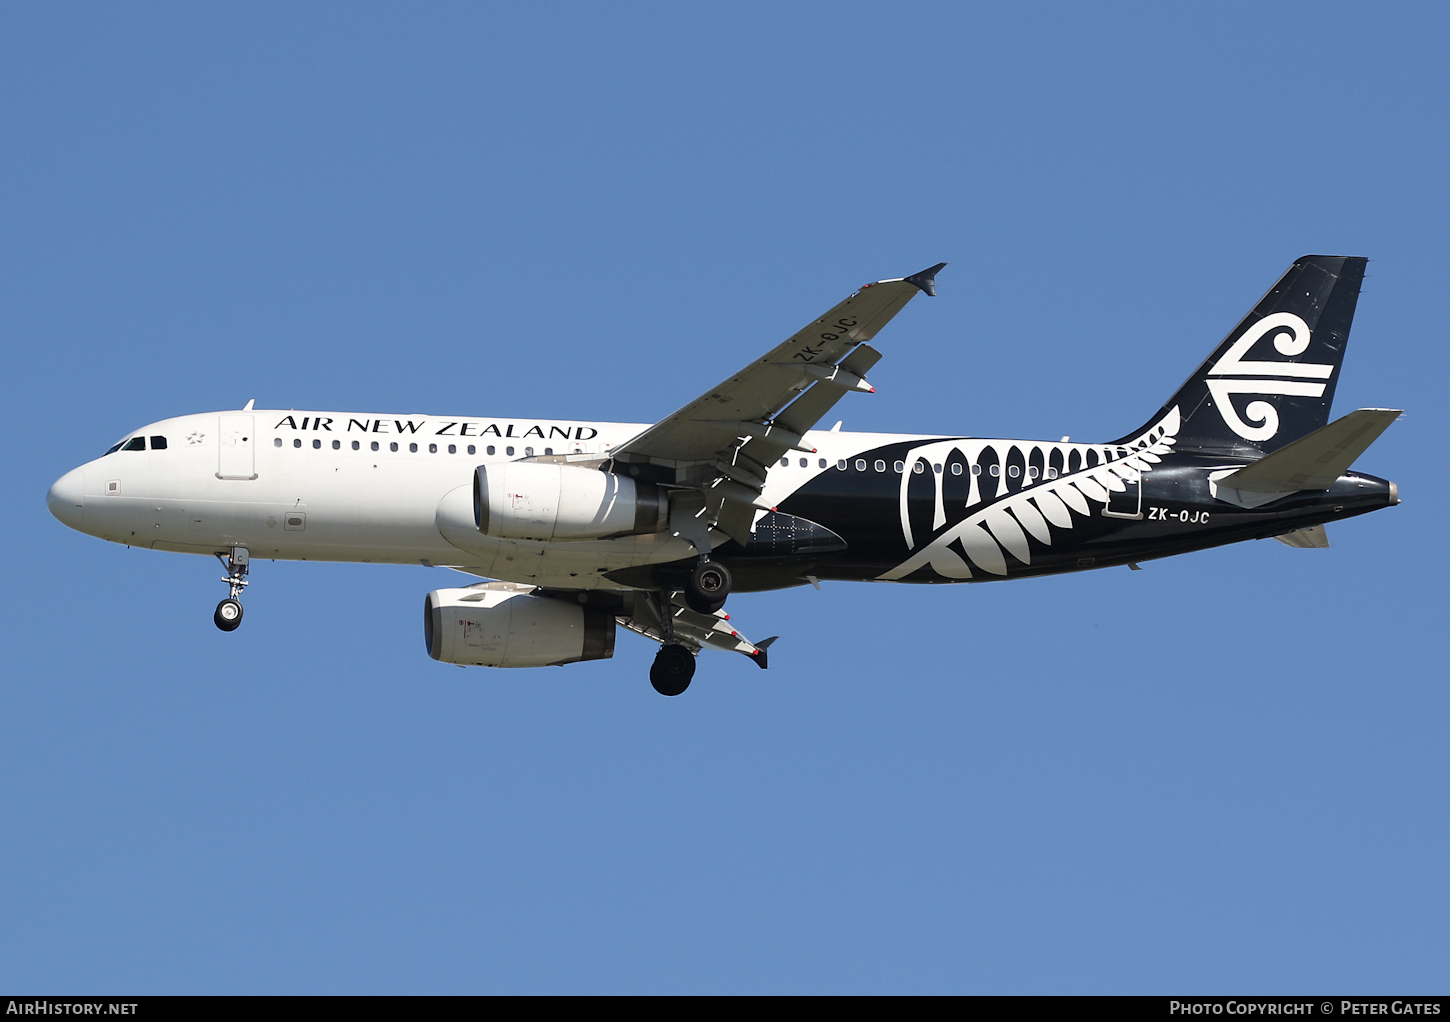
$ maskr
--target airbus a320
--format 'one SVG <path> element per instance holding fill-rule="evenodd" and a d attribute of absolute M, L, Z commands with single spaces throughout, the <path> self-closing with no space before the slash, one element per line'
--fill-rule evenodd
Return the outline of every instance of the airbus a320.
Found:
<path fill-rule="evenodd" d="M 702 649 L 740 652 L 764 669 L 773 639 L 749 641 L 723 609 L 731 593 L 779 589 L 830 580 L 911 583 L 987 582 L 1123 565 L 1268 536 L 1297 547 L 1326 547 L 1325 524 L 1399 503 L 1396 484 L 1349 467 L 1401 412 L 1363 408 L 1330 422 L 1329 413 L 1365 269 L 1364 257 L 1307 256 L 1297 260 L 1169 401 L 1135 430 L 1100 444 L 816 429 L 845 394 L 874 392 L 867 375 L 881 357 L 871 340 L 917 294 L 933 295 L 941 264 L 909 277 L 869 283 L 728 379 L 655 424 L 317 411 L 244 409 L 177 416 L 135 430 L 52 485 L 47 506 L 65 526 L 118 544 L 218 557 L 230 592 L 213 614 L 217 628 L 237 629 L 252 560 L 346 561 L 447 567 L 483 580 L 426 594 L 422 628 L 429 656 L 449 664 L 535 668 L 612 657 L 620 626 L 660 643 L 649 677 L 661 695 L 685 692 Z"/>

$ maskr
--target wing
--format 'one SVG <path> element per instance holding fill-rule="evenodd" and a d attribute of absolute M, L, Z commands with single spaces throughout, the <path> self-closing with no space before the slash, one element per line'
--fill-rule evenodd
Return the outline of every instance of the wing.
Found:
<path fill-rule="evenodd" d="M 674 483 L 703 492 L 705 514 L 698 513 L 699 499 L 693 500 L 689 518 L 716 526 L 739 542 L 747 542 L 754 511 L 767 508 L 759 502 L 768 466 L 790 450 L 814 451 L 801 438 L 847 391 L 873 392 L 864 375 L 882 356 L 867 343 L 919 291 L 935 296 L 934 275 L 947 264 L 942 263 L 912 276 L 869 283 L 759 359 L 612 452 L 616 462 L 657 465 L 672 470 Z M 699 526 L 678 533 L 698 545 Z"/>
<path fill-rule="evenodd" d="M 706 648 L 743 653 L 748 656 L 762 669 L 768 666 L 767 648 L 777 640 L 775 636 L 754 644 L 731 625 L 729 616 L 722 610 L 709 615 L 697 613 L 686 606 L 680 594 L 672 594 L 668 606 L 671 617 L 671 638 L 697 650 Z M 659 605 L 643 598 L 625 606 L 631 612 L 616 618 L 619 624 L 641 635 L 659 642 L 665 642 L 665 629 L 660 617 Z"/>

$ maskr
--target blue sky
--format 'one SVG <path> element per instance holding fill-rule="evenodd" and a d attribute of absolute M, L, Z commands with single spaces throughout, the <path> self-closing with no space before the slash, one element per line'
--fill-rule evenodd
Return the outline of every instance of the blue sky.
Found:
<path fill-rule="evenodd" d="M 837 5 L 6 5 L 0 12 L 0 388 L 8 413 L 0 714 L 0 988 L 41 992 L 1421 992 L 1445 989 L 1450 958 L 1445 543 L 1446 303 L 1447 15 L 1435 5 Z M 1074 577 L 952 588 L 837 584 L 731 600 L 747 635 L 781 634 L 765 673 L 740 658 L 707 654 L 687 696 L 662 700 L 644 680 L 653 646 L 623 635 L 613 660 L 533 672 L 459 671 L 426 658 L 418 618 L 423 594 L 461 578 L 423 567 L 258 563 L 242 630 L 225 636 L 209 620 L 223 590 L 213 561 L 116 547 L 66 530 L 44 508 L 49 482 L 137 426 L 166 416 L 242 405 L 645 421 L 664 416 L 866 282 L 947 260 L 937 299 L 916 301 L 878 339 L 877 393 L 839 406 L 849 428 L 1105 440 L 1141 424 L 1299 254 L 1319 252 L 1372 257 L 1335 406 L 1409 410 L 1357 466 L 1400 483 L 1402 506 L 1333 527 L 1327 552 L 1261 542 Z"/>

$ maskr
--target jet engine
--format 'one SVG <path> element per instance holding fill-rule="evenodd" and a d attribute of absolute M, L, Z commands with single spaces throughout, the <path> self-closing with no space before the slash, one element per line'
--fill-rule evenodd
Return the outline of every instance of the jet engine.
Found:
<path fill-rule="evenodd" d="M 614 650 L 616 622 L 610 611 L 532 594 L 532 587 L 495 582 L 466 588 L 438 590 L 428 594 L 425 601 L 425 640 L 430 657 L 445 663 L 497 667 L 531 667 L 559 665 L 580 661 L 611 658 Z"/>
<path fill-rule="evenodd" d="M 531 462 L 509 462 L 478 466 L 474 476 L 474 521 L 481 533 L 499 539 L 547 541 L 589 540 L 619 535 L 656 533 L 665 527 L 668 517 L 667 497 L 657 486 L 625 476 L 577 466 Z"/>

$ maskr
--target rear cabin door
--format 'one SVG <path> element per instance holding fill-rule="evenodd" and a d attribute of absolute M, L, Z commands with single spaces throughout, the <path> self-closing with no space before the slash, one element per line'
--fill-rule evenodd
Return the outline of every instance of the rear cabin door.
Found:
<path fill-rule="evenodd" d="M 1109 469 L 1123 484 L 1123 488 L 1120 492 L 1109 488 L 1107 503 L 1102 514 L 1108 517 L 1137 520 L 1143 518 L 1141 507 L 1141 474 L 1138 470 L 1125 466 L 1112 465 Z"/>
<path fill-rule="evenodd" d="M 219 460 L 217 476 L 222 479 L 252 480 L 258 478 L 254 469 L 254 438 L 253 431 L 254 417 L 250 415 L 222 415 L 219 421 Z"/>

